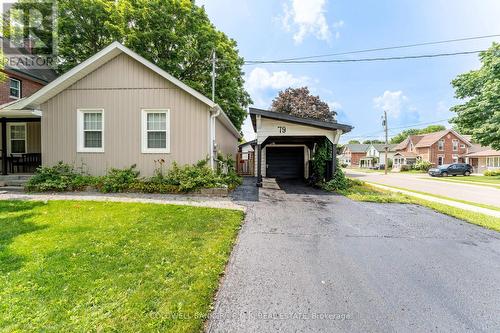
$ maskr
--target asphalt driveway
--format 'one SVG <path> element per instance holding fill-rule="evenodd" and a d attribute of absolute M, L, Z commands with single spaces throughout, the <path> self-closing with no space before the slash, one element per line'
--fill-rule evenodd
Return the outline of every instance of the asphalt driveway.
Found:
<path fill-rule="evenodd" d="M 281 190 L 262 189 L 258 191 L 247 178 L 246 184 L 235 193 L 234 200 L 248 207 L 247 217 L 218 295 L 214 312 L 206 328 L 210 332 L 273 332 L 277 331 L 324 332 L 380 332 L 403 331 L 420 332 L 443 331 L 500 331 L 500 234 L 446 216 L 422 207 L 410 205 L 361 203 L 307 188 L 300 184 L 284 184 Z"/>

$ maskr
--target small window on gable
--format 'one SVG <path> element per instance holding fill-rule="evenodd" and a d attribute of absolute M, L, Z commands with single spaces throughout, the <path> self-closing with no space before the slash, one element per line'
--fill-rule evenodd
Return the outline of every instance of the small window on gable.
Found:
<path fill-rule="evenodd" d="M 165 109 L 163 110 L 142 110 L 142 153 L 170 153 L 170 127 L 169 110 Z"/>
<path fill-rule="evenodd" d="M 442 139 L 438 141 L 438 150 L 443 151 L 444 149 L 444 140 Z"/>
<path fill-rule="evenodd" d="M 104 111 L 101 109 L 80 109 L 77 116 L 78 140 L 78 152 L 104 152 Z"/>
<path fill-rule="evenodd" d="M 9 79 L 10 83 L 10 97 L 15 99 L 19 99 L 22 97 L 21 90 L 21 81 L 17 79 L 11 78 Z"/>

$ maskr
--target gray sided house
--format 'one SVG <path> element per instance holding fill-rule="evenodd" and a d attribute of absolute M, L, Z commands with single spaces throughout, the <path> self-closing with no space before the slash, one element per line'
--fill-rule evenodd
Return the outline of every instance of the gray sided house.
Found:
<path fill-rule="evenodd" d="M 27 145 L 26 151 L 19 152 L 19 156 L 32 150 L 41 151 L 42 165 L 52 165 L 61 161 L 86 168 L 93 175 L 103 175 L 110 168 L 121 168 L 136 164 L 141 174 L 147 176 L 153 174 L 156 160 L 165 160 L 167 167 L 174 161 L 180 164 L 191 164 L 209 157 L 213 167 L 216 153 L 236 155 L 240 133 L 217 104 L 173 77 L 152 63 L 120 44 L 115 42 L 55 80 L 31 96 L 1 107 L 0 114 L 7 141 L 2 153 L 3 161 L 10 159 L 11 146 Z M 9 132 L 8 127 L 25 126 L 22 131 Z M 6 165 L 2 162 L 4 174 Z"/>

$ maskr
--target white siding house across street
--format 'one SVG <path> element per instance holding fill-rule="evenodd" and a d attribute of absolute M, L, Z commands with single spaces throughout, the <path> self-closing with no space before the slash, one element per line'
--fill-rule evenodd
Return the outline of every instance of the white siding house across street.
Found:
<path fill-rule="evenodd" d="M 327 168 L 327 178 L 331 177 L 336 167 L 336 148 L 341 135 L 352 130 L 351 126 L 337 123 L 293 116 L 283 113 L 258 109 L 251 107 L 249 111 L 252 123 L 257 136 L 255 149 L 256 153 L 255 173 L 257 177 L 257 186 L 262 186 L 262 177 L 268 177 L 281 179 L 298 178 L 308 178 L 312 172 L 309 165 L 317 146 L 326 138 L 332 146 L 332 156 Z"/>

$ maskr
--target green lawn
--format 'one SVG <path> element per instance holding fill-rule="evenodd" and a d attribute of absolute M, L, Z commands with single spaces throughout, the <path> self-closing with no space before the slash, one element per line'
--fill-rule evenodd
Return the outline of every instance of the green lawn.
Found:
<path fill-rule="evenodd" d="M 361 201 L 385 203 L 398 203 L 415 204 L 431 208 L 436 211 L 468 222 L 474 224 L 500 232 L 500 218 L 493 217 L 488 215 L 473 212 L 442 204 L 410 196 L 405 194 L 379 189 L 364 183 L 363 185 L 356 185 L 345 191 L 339 192 L 342 194 L 352 199 L 352 200 Z"/>
<path fill-rule="evenodd" d="M 500 187 L 500 176 L 471 176 L 467 177 L 459 176 L 454 177 L 452 176 L 450 177 L 432 177 L 432 181 L 433 180 L 464 183 L 468 183 L 493 187 Z"/>
<path fill-rule="evenodd" d="M 183 206 L 144 204 L 67 201 L 34 202 L 18 201 L 0 201 L 0 331 L 63 332 L 197 332 L 202 330 L 221 276 L 242 221 L 243 213 L 236 211 Z"/>

